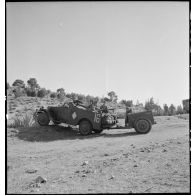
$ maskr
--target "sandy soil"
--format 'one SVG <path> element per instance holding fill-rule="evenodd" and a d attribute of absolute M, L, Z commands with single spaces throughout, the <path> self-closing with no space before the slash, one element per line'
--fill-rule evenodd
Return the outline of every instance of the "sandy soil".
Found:
<path fill-rule="evenodd" d="M 137 135 L 133 129 L 113 130 L 106 130 L 99 134 L 94 134 L 84 137 L 78 134 L 78 130 L 62 126 L 38 127 L 34 127 L 26 129 L 7 129 L 7 192 L 10 193 L 95 193 L 127 193 L 182 192 L 190 192 L 190 186 L 189 146 L 189 119 L 174 116 L 168 117 L 156 117 L 157 124 L 153 126 L 151 132 L 145 135 Z M 36 186 L 30 184 L 39 176 L 44 177 L 47 181 Z"/>

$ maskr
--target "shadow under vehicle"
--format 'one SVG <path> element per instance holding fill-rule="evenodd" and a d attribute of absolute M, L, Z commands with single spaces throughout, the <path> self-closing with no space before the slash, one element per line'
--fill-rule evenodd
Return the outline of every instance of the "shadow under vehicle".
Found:
<path fill-rule="evenodd" d="M 118 125 L 117 114 L 113 112 L 103 113 L 102 110 L 96 107 L 91 108 L 83 105 L 81 101 L 76 100 L 72 102 L 66 103 L 62 106 L 48 106 L 46 109 L 43 107 L 36 111 L 34 115 L 35 120 L 42 126 L 46 126 L 49 125 L 50 121 L 57 125 L 61 123 L 65 123 L 69 125 L 73 125 L 74 126 L 79 125 L 79 131 L 81 135 L 88 135 L 92 133 L 93 130 L 96 133 L 101 133 L 105 129 L 127 129 L 134 128 L 137 133 L 143 134 L 147 133 L 152 129 L 152 125 L 156 123 L 154 120 L 153 115 L 151 111 L 147 111 L 136 113 L 130 113 L 127 109 L 125 115 L 125 126 Z M 113 111 L 115 109 L 108 109 Z"/>

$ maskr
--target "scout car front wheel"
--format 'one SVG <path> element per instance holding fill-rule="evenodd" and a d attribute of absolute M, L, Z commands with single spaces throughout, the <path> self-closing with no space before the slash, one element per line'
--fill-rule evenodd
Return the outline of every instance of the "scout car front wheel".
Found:
<path fill-rule="evenodd" d="M 37 121 L 39 124 L 39 125 L 43 126 L 47 126 L 48 125 L 50 121 L 48 116 L 46 112 L 40 112 L 42 113 L 38 113 L 37 116 Z"/>
<path fill-rule="evenodd" d="M 81 135 L 86 135 L 91 134 L 92 130 L 92 126 L 90 122 L 87 120 L 82 120 L 79 124 L 79 131 Z"/>

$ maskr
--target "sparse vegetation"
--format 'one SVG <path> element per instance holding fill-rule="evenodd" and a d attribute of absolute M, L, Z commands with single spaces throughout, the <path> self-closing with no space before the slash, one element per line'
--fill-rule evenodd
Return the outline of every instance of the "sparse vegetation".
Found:
<path fill-rule="evenodd" d="M 58 90 L 57 88 L 57 98 L 60 100 L 64 100 L 65 96 L 65 90 L 63 88 L 59 88 Z"/>
<path fill-rule="evenodd" d="M 57 96 L 58 95 L 54 92 L 53 91 L 50 95 L 50 98 L 56 98 Z"/>
<path fill-rule="evenodd" d="M 27 96 L 34 97 L 36 97 L 36 91 L 32 90 L 31 88 L 27 88 L 26 90 Z"/>
<path fill-rule="evenodd" d="M 63 88 L 59 88 L 56 92 L 52 92 L 49 90 L 39 86 L 39 85 L 36 78 L 30 78 L 27 82 L 26 88 L 25 85 L 24 81 L 20 79 L 16 79 L 12 85 L 12 87 L 10 87 L 8 81 L 7 84 L 7 92 L 8 96 L 13 96 L 14 94 L 15 98 L 17 98 L 23 96 L 34 97 L 38 97 L 43 98 L 47 96 L 49 98 L 53 99 L 57 98 L 56 101 L 63 102 L 61 101 L 66 101 L 67 97 L 69 99 L 76 99 L 81 100 L 84 104 L 89 105 L 91 101 L 99 106 L 105 101 L 107 102 L 107 106 L 115 108 L 134 107 L 138 110 L 151 110 L 155 116 L 160 116 L 164 115 L 166 115 L 164 116 L 187 113 L 186 112 L 182 106 L 180 105 L 176 107 L 176 106 L 172 104 L 169 106 L 166 104 L 163 105 L 163 108 L 155 102 L 153 97 L 149 98 L 145 103 L 145 105 L 144 105 L 137 100 L 135 104 L 134 105 L 133 100 L 126 100 L 124 99 L 117 103 L 118 97 L 116 93 L 117 92 L 111 91 L 107 94 L 108 97 L 96 97 L 89 95 L 80 94 L 72 92 L 70 93 L 65 93 L 65 89 Z M 22 101 L 21 104 L 25 105 L 25 101 Z M 33 99 L 33 101 L 38 101 L 35 99 Z M 52 105 L 55 102 L 51 102 Z M 40 105 L 41 104 L 37 102 L 37 104 L 39 104 Z"/>
<path fill-rule="evenodd" d="M 110 91 L 108 94 L 109 98 L 110 96 L 110 101 L 113 102 L 115 102 L 116 103 L 118 98 L 115 92 L 114 91 Z"/>
<path fill-rule="evenodd" d="M 12 85 L 13 86 L 23 88 L 25 88 L 25 84 L 23 80 L 17 79 L 17 81 L 16 79 Z"/>
<path fill-rule="evenodd" d="M 37 96 L 37 97 L 41 97 L 42 98 L 46 96 L 47 92 L 48 91 L 44 88 L 42 88 L 38 91 Z"/>
<path fill-rule="evenodd" d="M 175 115 L 176 113 L 176 109 L 174 105 L 172 103 L 169 108 L 169 115 Z"/>
<path fill-rule="evenodd" d="M 24 96 L 25 93 L 23 88 L 19 87 L 16 87 L 13 91 L 15 98 L 17 98 L 23 96 Z"/>
<path fill-rule="evenodd" d="M 12 120 L 14 121 L 9 124 L 8 125 L 9 128 L 14 128 L 25 127 L 25 128 L 34 126 L 36 125 L 35 121 L 33 117 L 33 115 L 27 114 L 23 115 L 25 116 L 17 116 Z"/>

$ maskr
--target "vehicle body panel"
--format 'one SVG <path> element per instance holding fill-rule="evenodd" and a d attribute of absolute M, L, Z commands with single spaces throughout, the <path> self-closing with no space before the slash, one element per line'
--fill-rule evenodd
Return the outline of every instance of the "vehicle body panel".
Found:
<path fill-rule="evenodd" d="M 75 105 L 70 103 L 69 105 L 58 107 L 48 107 L 47 111 L 49 115 L 51 120 L 56 121 L 63 123 L 66 123 L 72 125 L 78 125 L 80 121 L 85 119 L 90 121 L 91 125 L 92 123 L 93 129 L 101 130 L 101 114 L 97 111 L 93 111 L 86 108 L 82 106 L 73 106 Z"/>

